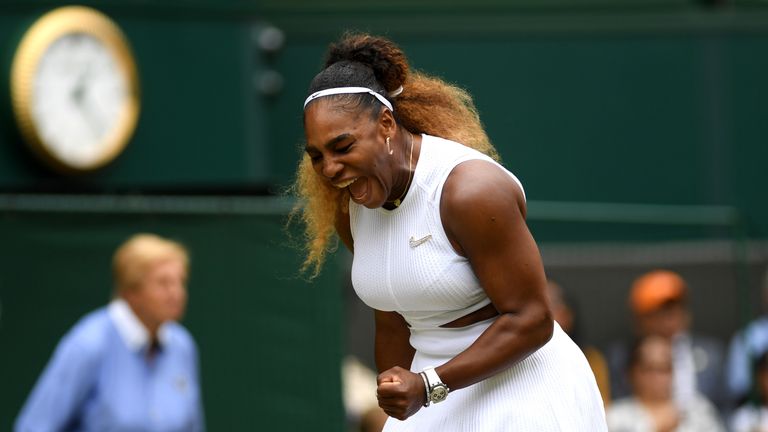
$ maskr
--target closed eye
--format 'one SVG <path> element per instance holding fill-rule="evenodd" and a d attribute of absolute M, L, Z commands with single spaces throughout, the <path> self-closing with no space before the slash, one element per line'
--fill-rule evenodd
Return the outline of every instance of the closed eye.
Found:
<path fill-rule="evenodd" d="M 334 150 L 338 153 L 348 153 L 351 149 L 355 143 L 355 141 L 353 141 L 347 144 L 338 147 Z"/>

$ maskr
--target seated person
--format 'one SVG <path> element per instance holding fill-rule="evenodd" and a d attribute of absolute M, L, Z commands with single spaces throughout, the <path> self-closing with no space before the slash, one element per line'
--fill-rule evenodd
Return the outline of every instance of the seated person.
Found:
<path fill-rule="evenodd" d="M 718 406 L 722 406 L 724 398 L 722 374 L 724 351 L 721 343 L 716 339 L 691 332 L 692 315 L 688 306 L 690 293 L 685 280 L 677 273 L 666 270 L 655 270 L 644 274 L 633 282 L 629 297 L 629 303 L 634 321 L 637 338 L 652 335 L 663 337 L 671 343 L 673 363 L 673 396 L 683 406 L 697 393 L 701 393 Z M 624 369 L 627 362 L 628 350 L 625 341 L 620 341 L 605 350 L 611 374 L 611 387 L 612 397 L 619 398 L 629 394 L 629 388 Z"/>
<path fill-rule="evenodd" d="M 730 424 L 732 432 L 768 432 L 768 350 L 760 355 L 755 363 L 754 370 L 753 394 L 749 401 L 737 408 L 733 413 Z"/>
<path fill-rule="evenodd" d="M 732 406 L 743 404 L 749 396 L 752 380 L 752 365 L 761 353 L 768 351 L 768 311 L 750 322 L 744 329 L 737 332 L 732 338 L 730 343 L 726 367 L 726 384 L 729 398 Z M 768 307 L 768 271 L 766 271 L 763 281 L 763 297 L 764 307 Z"/>
<path fill-rule="evenodd" d="M 632 391 L 632 395 L 615 401 L 606 411 L 609 432 L 706 432 L 723 431 L 716 409 L 708 400 L 699 394 L 695 394 L 685 406 L 681 406 L 673 397 L 673 376 L 672 347 L 669 340 L 658 336 L 647 336 L 637 340 L 630 352 L 627 374 Z"/>

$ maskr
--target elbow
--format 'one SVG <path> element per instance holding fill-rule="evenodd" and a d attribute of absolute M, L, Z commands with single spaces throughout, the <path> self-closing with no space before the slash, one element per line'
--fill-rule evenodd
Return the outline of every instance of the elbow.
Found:
<path fill-rule="evenodd" d="M 542 307 L 536 307 L 529 311 L 528 331 L 532 336 L 534 340 L 533 342 L 537 349 L 550 341 L 554 332 L 554 319 L 548 307 L 544 306 Z"/>
<path fill-rule="evenodd" d="M 531 305 L 521 312 L 517 313 L 507 313 L 502 315 L 505 319 L 506 323 L 505 327 L 507 332 L 522 341 L 526 351 L 530 353 L 540 348 L 550 341 L 554 332 L 554 319 L 549 309 L 546 305 L 536 306 Z"/>

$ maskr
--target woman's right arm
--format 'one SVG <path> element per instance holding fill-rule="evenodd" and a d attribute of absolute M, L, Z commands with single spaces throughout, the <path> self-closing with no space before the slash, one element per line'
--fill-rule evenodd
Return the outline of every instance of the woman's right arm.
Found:
<path fill-rule="evenodd" d="M 396 366 L 409 370 L 416 350 L 409 344 L 410 332 L 408 326 L 404 318 L 396 312 L 388 312 L 375 310 L 375 357 L 377 368 L 379 373 L 390 369 Z"/>
<path fill-rule="evenodd" d="M 350 216 L 348 212 L 344 212 L 340 204 L 336 213 L 335 223 L 335 227 L 337 234 L 343 243 L 348 249 L 350 252 L 354 252 L 353 247 L 353 238 L 351 232 L 350 220 Z"/>

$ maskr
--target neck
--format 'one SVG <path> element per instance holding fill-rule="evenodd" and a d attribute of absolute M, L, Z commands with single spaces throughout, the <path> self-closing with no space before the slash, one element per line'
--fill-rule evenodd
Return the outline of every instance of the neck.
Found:
<path fill-rule="evenodd" d="M 413 156 L 414 140 L 413 136 L 409 131 L 405 131 L 407 138 L 408 146 L 403 145 L 402 147 L 404 151 L 404 159 L 408 162 L 407 176 L 407 180 L 402 191 L 396 199 L 387 202 L 385 208 L 391 206 L 392 209 L 399 207 L 403 199 L 407 193 L 410 187 L 413 176 Z"/>

